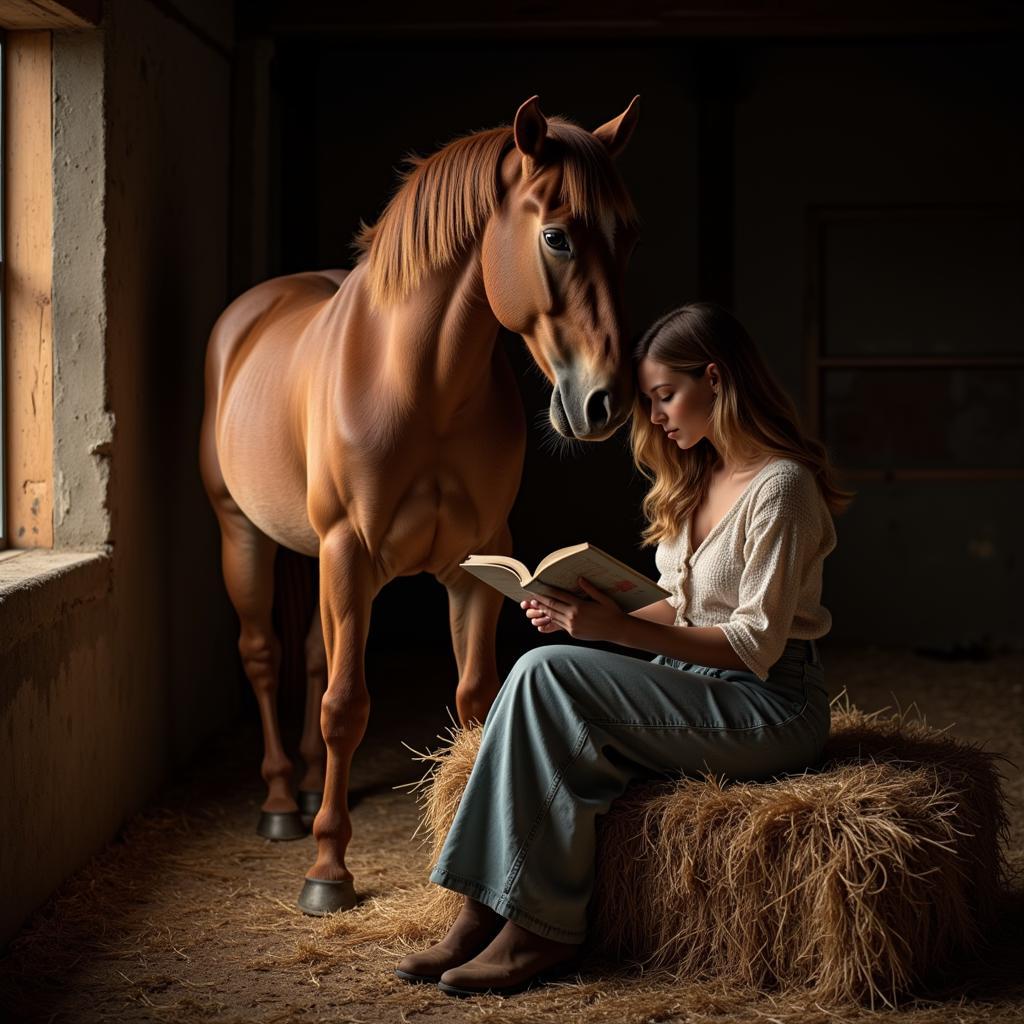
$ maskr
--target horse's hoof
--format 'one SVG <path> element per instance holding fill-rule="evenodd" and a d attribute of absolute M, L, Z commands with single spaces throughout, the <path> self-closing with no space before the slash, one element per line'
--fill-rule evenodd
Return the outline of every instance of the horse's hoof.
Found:
<path fill-rule="evenodd" d="M 303 822 L 307 827 L 311 826 L 314 819 L 322 804 L 323 792 L 319 791 L 301 790 L 297 793 L 298 799 L 299 811 Z"/>
<path fill-rule="evenodd" d="M 283 812 L 274 812 L 262 811 L 257 826 L 257 832 L 261 837 L 274 841 L 284 841 L 297 839 L 305 837 L 308 831 L 307 827 L 303 822 L 299 811 Z"/>
<path fill-rule="evenodd" d="M 352 879 L 336 881 L 306 878 L 297 903 L 300 909 L 306 914 L 312 916 L 324 916 L 339 911 L 351 909 L 356 904 L 356 896 Z"/>

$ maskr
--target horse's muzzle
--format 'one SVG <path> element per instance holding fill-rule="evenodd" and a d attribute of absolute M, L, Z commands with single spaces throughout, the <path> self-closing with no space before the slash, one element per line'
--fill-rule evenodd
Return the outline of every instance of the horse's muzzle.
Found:
<path fill-rule="evenodd" d="M 591 390 L 583 401 L 568 400 L 561 386 L 557 385 L 553 391 L 550 404 L 550 419 L 556 430 L 565 437 L 586 441 L 601 441 L 611 436 L 628 416 L 630 407 L 628 403 L 614 401 L 613 393 L 608 390 L 599 388 Z"/>

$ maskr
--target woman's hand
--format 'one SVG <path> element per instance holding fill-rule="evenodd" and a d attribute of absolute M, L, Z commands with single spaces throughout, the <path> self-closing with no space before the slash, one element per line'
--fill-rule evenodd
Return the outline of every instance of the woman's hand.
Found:
<path fill-rule="evenodd" d="M 557 591 L 557 596 L 538 595 L 520 603 L 527 617 L 540 633 L 548 633 L 563 629 L 572 637 L 583 640 L 613 640 L 619 634 L 625 614 L 614 601 L 581 576 L 578 581 L 580 588 L 588 595 L 585 599 L 566 591 Z"/>

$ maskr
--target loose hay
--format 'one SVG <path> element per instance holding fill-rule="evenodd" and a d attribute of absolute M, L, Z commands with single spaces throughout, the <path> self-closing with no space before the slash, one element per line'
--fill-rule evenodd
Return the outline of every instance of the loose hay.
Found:
<path fill-rule="evenodd" d="M 981 946 L 1008 878 L 1004 850 L 1009 835 L 996 754 L 946 735 L 907 715 L 865 714 L 849 705 L 832 707 L 832 733 L 818 767 L 767 783 L 725 783 L 713 777 L 634 784 L 599 822 L 597 872 L 589 944 L 596 955 L 668 972 L 675 981 L 722 981 L 762 990 L 802 991 L 821 1003 L 893 1004 L 955 962 L 958 953 Z M 438 937 L 451 925 L 463 897 L 432 885 L 379 902 L 360 924 L 347 920 L 337 931 L 348 942 L 397 941 L 402 946 Z M 421 757 L 432 765 L 419 785 L 423 815 L 420 827 L 432 843 L 431 864 L 435 863 L 476 757 L 481 729 L 452 730 L 447 747 Z"/>

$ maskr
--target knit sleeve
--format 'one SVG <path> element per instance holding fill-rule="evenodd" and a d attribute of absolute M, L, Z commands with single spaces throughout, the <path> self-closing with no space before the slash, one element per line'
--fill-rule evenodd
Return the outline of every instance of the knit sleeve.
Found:
<path fill-rule="evenodd" d="M 807 568 L 813 560 L 821 541 L 822 525 L 817 509 L 817 485 L 813 477 L 808 473 L 799 475 L 779 474 L 767 478 L 752 504 L 743 550 L 744 560 L 738 591 L 738 605 L 728 621 L 719 626 L 737 655 L 760 680 L 765 680 L 771 667 L 781 655 L 789 636 Z"/>
<path fill-rule="evenodd" d="M 655 557 L 656 565 L 660 573 L 657 583 L 661 587 L 669 591 L 672 595 L 665 599 L 672 607 L 678 609 L 681 601 L 678 591 L 678 572 L 673 565 L 675 557 L 674 546 L 662 541 L 657 547 Z"/>
<path fill-rule="evenodd" d="M 657 582 L 659 586 L 669 591 L 671 595 L 663 599 L 672 607 L 678 609 L 680 602 L 680 598 L 675 590 L 677 582 L 677 577 L 662 573 Z"/>

